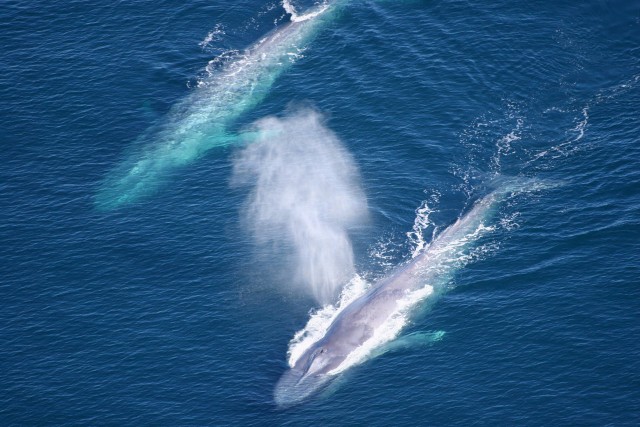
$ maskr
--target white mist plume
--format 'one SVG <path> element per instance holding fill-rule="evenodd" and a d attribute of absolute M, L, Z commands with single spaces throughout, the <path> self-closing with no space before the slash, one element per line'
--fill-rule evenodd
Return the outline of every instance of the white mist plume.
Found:
<path fill-rule="evenodd" d="M 358 170 L 351 156 L 345 149 L 335 134 L 324 126 L 321 115 L 313 110 L 305 109 L 284 118 L 269 117 L 256 122 L 257 140 L 249 145 L 235 158 L 234 171 L 234 183 L 253 185 L 244 214 L 256 241 L 260 244 L 276 243 L 273 246 L 292 245 L 297 279 L 309 288 L 313 295 L 322 303 L 331 302 L 336 297 L 338 288 L 354 275 L 353 253 L 347 231 L 349 227 L 360 223 L 366 215 L 367 205 L 365 196 L 359 184 Z"/>

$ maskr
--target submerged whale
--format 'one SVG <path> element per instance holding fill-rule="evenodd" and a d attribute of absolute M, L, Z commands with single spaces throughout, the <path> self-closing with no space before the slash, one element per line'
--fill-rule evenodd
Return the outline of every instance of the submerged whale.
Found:
<path fill-rule="evenodd" d="M 407 308 L 407 294 L 423 291 L 423 296 L 431 294 L 436 284 L 446 282 L 455 269 L 460 264 L 459 259 L 467 253 L 470 246 L 489 228 L 483 225 L 508 192 L 496 190 L 476 202 L 470 211 L 438 235 L 431 244 L 409 262 L 375 284 L 364 294 L 347 305 L 332 322 L 321 339 L 314 343 L 296 360 L 292 364 L 291 368 L 282 375 L 274 390 L 274 399 L 277 405 L 283 407 L 297 404 L 320 389 L 339 373 L 353 364 L 353 355 L 365 346 L 368 341 L 373 339 L 377 330 L 395 314 L 400 310 Z M 413 298 L 414 303 L 421 300 Z"/>
<path fill-rule="evenodd" d="M 213 148 L 230 145 L 246 138 L 229 134 L 229 129 L 240 116 L 264 99 L 277 78 L 299 57 L 301 52 L 323 26 L 330 21 L 345 0 L 324 3 L 303 15 L 298 15 L 288 2 L 283 3 L 291 17 L 288 22 L 278 27 L 240 54 L 235 55 L 209 77 L 201 82 L 191 94 L 173 107 L 161 123 L 149 129 L 138 138 L 133 152 L 120 164 L 108 174 L 98 191 L 95 201 L 98 208 L 111 209 L 137 200 L 154 192 L 172 172 L 192 162 Z"/>

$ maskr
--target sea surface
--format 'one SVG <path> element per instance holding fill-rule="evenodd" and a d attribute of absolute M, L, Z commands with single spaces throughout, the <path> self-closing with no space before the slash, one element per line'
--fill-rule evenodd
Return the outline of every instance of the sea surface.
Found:
<path fill-rule="evenodd" d="M 67 2 L 3 0 L 0 11 L 0 425 L 184 426 L 265 425 L 639 425 L 640 417 L 640 5 L 637 1 L 340 1 L 325 12 L 311 1 L 230 0 Z M 302 336 L 313 335 L 356 287 L 362 291 L 414 256 L 490 191 L 513 182 L 527 182 L 527 190 L 509 196 L 485 222 L 488 233 L 478 235 L 429 297 L 415 301 L 389 342 L 423 334 L 438 336 L 432 342 L 400 346 L 363 359 L 336 377 L 330 388 L 286 409 L 274 403 L 274 388 Z M 302 30 L 282 41 L 286 28 Z"/>

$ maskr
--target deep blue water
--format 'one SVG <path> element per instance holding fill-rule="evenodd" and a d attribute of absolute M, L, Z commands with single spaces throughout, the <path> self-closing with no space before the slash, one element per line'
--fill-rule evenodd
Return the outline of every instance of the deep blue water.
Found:
<path fill-rule="evenodd" d="M 251 188 L 232 184 L 233 169 L 244 144 L 213 148 L 160 176 L 157 188 L 133 202 L 107 210 L 95 204 L 106 180 L 141 142 L 154 147 L 153 129 L 166 122 L 176 107 L 200 93 L 197 83 L 214 79 L 220 69 L 204 70 L 211 59 L 245 49 L 287 19 L 280 3 L 254 0 L 232 1 L 65 3 L 9 0 L 0 4 L 0 134 L 3 140 L 0 197 L 0 425 L 637 425 L 640 421 L 640 113 L 640 4 L 634 1 L 433 2 L 425 1 L 351 1 L 305 42 L 306 51 L 265 89 L 264 97 L 228 122 L 228 132 L 236 133 L 258 119 L 274 114 L 284 118 L 300 104 L 316 109 L 353 158 L 368 205 L 367 221 L 349 229 L 357 273 L 372 280 L 407 259 L 413 246 L 405 234 L 413 229 L 417 209 L 425 200 L 433 211 L 428 220 L 441 229 L 454 222 L 499 177 L 519 176 L 553 185 L 505 202 L 495 223 L 503 226 L 479 244 L 490 248 L 455 273 L 447 292 L 415 314 L 404 332 L 443 330 L 446 336 L 433 345 L 387 353 L 346 371 L 333 391 L 286 410 L 273 404 L 273 387 L 286 368 L 287 343 L 320 303 L 297 285 L 290 264 L 267 246 L 257 244 L 243 214 Z"/>

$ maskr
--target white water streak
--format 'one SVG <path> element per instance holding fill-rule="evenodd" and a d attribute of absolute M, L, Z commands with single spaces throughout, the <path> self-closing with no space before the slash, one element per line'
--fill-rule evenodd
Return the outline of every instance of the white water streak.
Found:
<path fill-rule="evenodd" d="M 211 43 L 215 41 L 219 41 L 225 34 L 224 28 L 222 24 L 218 23 L 207 35 L 199 44 L 199 45 L 203 50 L 209 47 Z"/>
<path fill-rule="evenodd" d="M 420 206 L 416 211 L 416 216 L 414 220 L 414 224 L 411 232 L 406 233 L 408 240 L 412 247 L 412 258 L 415 258 L 428 244 L 424 234 L 430 229 L 432 235 L 428 237 L 432 239 L 437 230 L 434 224 L 430 219 L 430 215 L 437 211 L 432 207 L 439 202 L 440 194 L 438 193 L 434 193 L 429 200 L 424 200 Z"/>

